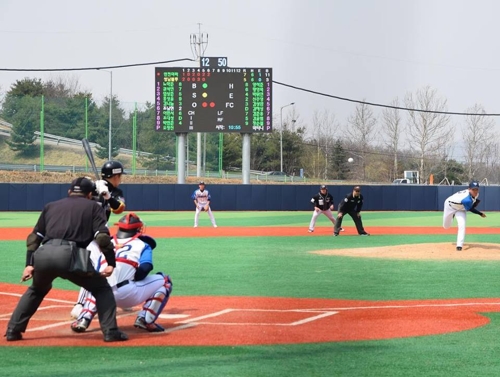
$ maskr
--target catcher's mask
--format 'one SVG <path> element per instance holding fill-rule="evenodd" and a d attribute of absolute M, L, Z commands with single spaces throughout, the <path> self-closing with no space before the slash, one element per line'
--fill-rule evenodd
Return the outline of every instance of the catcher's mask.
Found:
<path fill-rule="evenodd" d="M 135 213 L 131 212 L 121 218 L 115 225 L 118 225 L 120 231 L 124 231 L 126 233 L 133 233 L 131 234 L 139 233 L 143 233 L 144 228 L 144 224 L 140 218 Z"/>

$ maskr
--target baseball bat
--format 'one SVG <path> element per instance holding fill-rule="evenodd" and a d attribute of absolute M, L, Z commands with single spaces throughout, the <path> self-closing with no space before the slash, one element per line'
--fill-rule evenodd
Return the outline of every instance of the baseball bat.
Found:
<path fill-rule="evenodd" d="M 94 159 L 93 155 L 89 142 L 85 137 L 82 141 L 83 147 L 90 162 L 92 168 L 94 172 L 96 179 L 96 180 L 100 180 L 100 179 L 96 165 Z"/>

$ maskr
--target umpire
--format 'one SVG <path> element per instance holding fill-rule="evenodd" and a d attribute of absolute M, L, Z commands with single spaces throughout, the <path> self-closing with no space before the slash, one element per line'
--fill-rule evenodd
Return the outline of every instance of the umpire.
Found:
<path fill-rule="evenodd" d="M 361 190 L 360 186 L 354 186 L 352 193 L 347 194 L 344 200 L 341 202 L 339 204 L 337 216 L 335 223 L 334 230 L 334 236 L 339 236 L 339 232 L 341 228 L 343 219 L 345 214 L 349 214 L 353 220 L 356 226 L 358 234 L 362 236 L 370 236 L 364 229 L 360 213 L 363 205 L 363 197 L 361 194 Z"/>
<path fill-rule="evenodd" d="M 8 341 L 17 341 L 22 339 L 22 333 L 26 331 L 30 319 L 35 313 L 45 297 L 52 288 L 52 282 L 58 277 L 68 280 L 90 291 L 95 297 L 101 327 L 105 342 L 123 341 L 128 339 L 127 335 L 118 329 L 116 318 L 116 304 L 112 290 L 105 278 L 111 275 L 116 264 L 113 246 L 106 223 L 105 212 L 99 204 L 91 199 L 95 184 L 89 179 L 82 177 L 74 180 L 68 192 L 68 197 L 54 202 L 48 203 L 44 208 L 32 232 L 27 236 L 26 266 L 22 276 L 22 282 L 33 278 L 33 283 L 22 296 L 10 319 L 5 336 Z M 103 253 L 108 263 L 108 267 L 99 274 L 84 275 L 69 271 L 73 248 L 86 248 L 94 239 Z"/>

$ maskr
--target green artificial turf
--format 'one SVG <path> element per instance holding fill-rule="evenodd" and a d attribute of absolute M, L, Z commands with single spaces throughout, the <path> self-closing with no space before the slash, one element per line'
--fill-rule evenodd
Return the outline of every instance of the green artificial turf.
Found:
<path fill-rule="evenodd" d="M 404 244 L 422 244 L 440 242 L 454 243 L 456 235 L 373 235 L 369 237 L 306 234 L 311 212 L 284 213 L 250 212 L 216 213 L 219 226 L 295 226 L 304 228 L 304 235 L 292 237 L 245 237 L 175 238 L 157 239 L 159 245 L 155 250 L 155 269 L 171 274 L 174 284 L 173 296 L 201 295 L 295 297 L 365 300 L 445 299 L 456 298 L 494 298 L 500 296 L 499 261 L 393 260 L 317 255 L 310 251 L 337 248 L 354 248 Z M 374 341 L 265 346 L 215 347 L 104 347 L 91 348 L 29 347 L 11 347 L 0 339 L 0 376 L 71 376 L 77 374 L 114 377 L 121 376 L 360 376 L 498 376 L 500 368 L 498 357 L 500 346 L 500 313 L 484 313 L 493 321 L 486 326 L 467 331 L 442 335 Z M 442 213 L 374 212 L 364 214 L 365 226 L 436 226 L 440 226 Z M 18 283 L 25 257 L 25 241 L 0 241 L 1 282 Z M 193 212 L 139 213 L 150 226 L 192 225 Z M 33 226 L 38 213 L 1 213 L 0 226 Z M 499 214 L 492 213 L 484 220 L 470 213 L 467 226 L 496 226 Z M 499 242 L 499 235 L 476 235 L 468 234 L 465 242 Z M 77 287 L 58 279 L 54 288 L 75 290 L 75 298 Z M 324 215 L 317 226 L 331 226 Z M 352 220 L 346 219 L 345 226 L 353 226 Z M 210 223 L 205 215 L 206 227 Z"/>

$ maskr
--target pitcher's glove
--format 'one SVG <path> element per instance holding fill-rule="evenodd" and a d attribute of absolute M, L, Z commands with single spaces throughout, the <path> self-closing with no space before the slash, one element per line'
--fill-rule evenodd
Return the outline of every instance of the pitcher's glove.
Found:
<path fill-rule="evenodd" d="M 476 200 L 473 205 L 472 208 L 476 208 L 479 204 L 481 201 L 482 200 L 477 199 Z"/>

